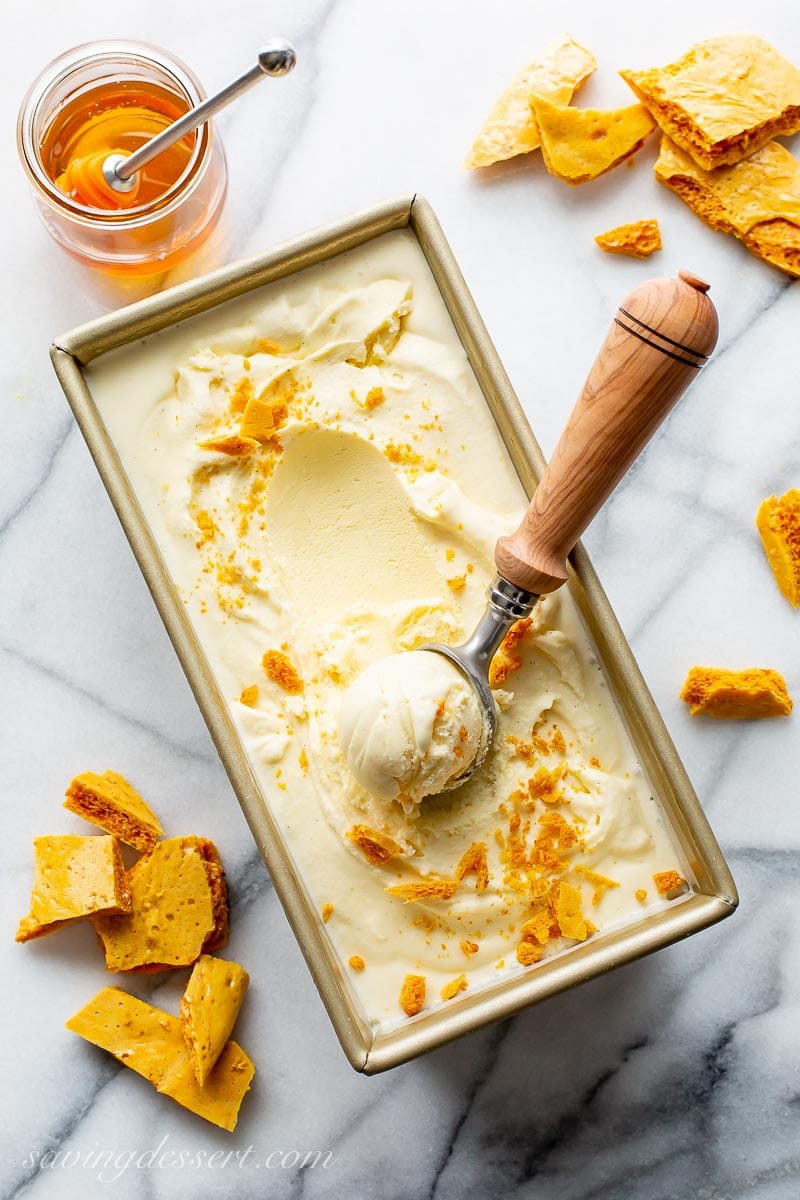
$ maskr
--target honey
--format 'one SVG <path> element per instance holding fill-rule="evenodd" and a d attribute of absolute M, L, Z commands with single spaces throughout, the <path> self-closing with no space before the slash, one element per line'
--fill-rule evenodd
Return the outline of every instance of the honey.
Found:
<path fill-rule="evenodd" d="M 223 206 L 227 180 L 225 157 L 210 121 L 199 127 L 138 172 L 136 190 L 116 193 L 98 181 L 97 164 L 113 153 L 130 154 L 206 98 L 199 81 L 181 61 L 158 47 L 130 40 L 97 42 L 73 48 L 49 64 L 28 91 L 20 110 L 17 133 L 20 156 L 40 215 L 51 236 L 65 249 L 88 266 L 119 276 L 147 276 L 165 273 L 195 251 L 214 228 Z"/>
<path fill-rule="evenodd" d="M 183 115 L 190 108 L 186 100 L 153 81 L 145 87 L 138 82 L 103 82 L 96 87 L 73 98 L 61 108 L 45 132 L 39 152 L 43 168 L 59 189 L 79 202 L 87 203 L 88 198 L 69 186 L 68 171 L 70 166 L 93 155 L 118 153 L 131 154 Z M 122 208 L 145 205 L 159 199 L 180 177 L 189 165 L 196 135 L 192 133 L 167 149 L 138 173 L 139 187 L 135 193 L 119 193 L 116 201 L 104 192 L 91 205 L 103 208 Z"/>

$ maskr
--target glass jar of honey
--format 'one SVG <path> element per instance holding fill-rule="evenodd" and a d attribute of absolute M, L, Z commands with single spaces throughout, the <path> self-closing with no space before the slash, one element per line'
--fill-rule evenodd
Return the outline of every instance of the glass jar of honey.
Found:
<path fill-rule="evenodd" d="M 216 224 L 225 197 L 227 174 L 223 150 L 209 122 L 161 154 L 140 172 L 139 185 L 132 201 L 121 195 L 118 203 L 102 194 L 70 187 L 75 168 L 93 154 L 131 153 L 206 97 L 198 80 L 184 64 L 160 48 L 136 41 L 103 41 L 75 47 L 52 62 L 33 84 L 23 102 L 18 121 L 18 143 L 21 160 L 33 190 L 36 205 L 51 235 L 63 248 L 88 265 L 120 275 L 145 275 L 168 270 L 197 249 Z"/>

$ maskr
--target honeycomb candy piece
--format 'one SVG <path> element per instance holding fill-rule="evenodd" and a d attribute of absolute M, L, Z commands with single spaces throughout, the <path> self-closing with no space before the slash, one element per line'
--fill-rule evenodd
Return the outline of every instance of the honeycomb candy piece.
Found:
<path fill-rule="evenodd" d="M 109 1052 L 126 1066 L 145 1078 L 162 1094 L 206 1120 L 230 1132 L 235 1129 L 242 1100 L 256 1072 L 253 1063 L 237 1043 L 230 1041 L 224 1047 L 213 1070 L 203 1086 L 198 1085 L 182 1034 L 181 1021 L 170 1013 L 156 1008 L 117 988 L 105 987 L 65 1024 L 67 1028 L 91 1043 Z"/>
<path fill-rule="evenodd" d="M 662 248 L 662 244 L 659 226 L 657 220 L 649 219 L 621 225 L 596 236 L 594 240 L 599 247 L 608 253 L 619 254 L 640 259 L 645 259 Z"/>
<path fill-rule="evenodd" d="M 549 911 L 545 910 L 523 923 L 521 929 L 522 941 L 537 942 L 543 947 L 551 937 L 551 917 Z"/>
<path fill-rule="evenodd" d="M 303 680 L 291 660 L 285 652 L 276 650 L 267 650 L 262 657 L 261 664 L 263 669 L 268 678 L 274 682 L 285 691 L 291 694 L 297 694 L 303 691 Z"/>
<path fill-rule="evenodd" d="M 459 992 L 466 990 L 468 986 L 468 982 L 465 973 L 461 974 L 443 986 L 440 993 L 442 1000 L 448 1001 L 456 997 Z"/>
<path fill-rule="evenodd" d="M 413 974 L 407 974 L 400 990 L 399 1002 L 400 1006 L 406 1015 L 410 1017 L 420 1012 L 424 1004 L 426 991 L 426 977 Z"/>
<path fill-rule="evenodd" d="M 259 441 L 252 437 L 245 437 L 235 434 L 227 434 L 208 438 L 198 443 L 199 448 L 231 457 L 244 457 L 253 454 L 259 447 Z"/>
<path fill-rule="evenodd" d="M 276 431 L 272 405 L 255 396 L 249 400 L 243 413 L 239 429 L 239 435 L 244 441 L 253 440 L 262 443 L 269 441 L 274 435 Z"/>
<path fill-rule="evenodd" d="M 772 496 L 764 500 L 758 510 L 756 521 L 766 556 L 780 590 L 794 608 L 800 606 L 800 489 L 791 489 L 780 497 Z"/>
<path fill-rule="evenodd" d="M 800 162 L 785 148 L 774 142 L 769 143 L 747 160 L 736 165 L 708 172 L 699 167 L 690 156 L 664 136 L 655 169 L 656 179 L 677 194 L 709 227 L 736 236 L 754 255 L 794 276 L 800 275 Z"/>
<path fill-rule="evenodd" d="M 521 647 L 532 624 L 532 618 L 523 618 L 513 624 L 504 637 L 499 648 L 492 661 L 490 671 L 490 684 L 492 688 L 500 687 L 505 684 L 511 675 L 521 668 L 523 660 L 521 651 Z"/>
<path fill-rule="evenodd" d="M 562 880 L 558 887 L 556 906 L 556 920 L 562 936 L 584 942 L 589 933 L 588 924 L 583 915 L 581 894 L 580 890 Z"/>
<path fill-rule="evenodd" d="M 254 394 L 252 379 L 247 374 L 238 380 L 230 395 L 229 407 L 231 414 L 239 414 L 243 413 L 247 405 L 248 401 Z"/>
<path fill-rule="evenodd" d="M 131 893 L 116 837 L 60 835 L 34 838 L 34 880 L 29 914 L 20 921 L 15 940 L 22 942 L 45 935 L 80 918 L 102 914 L 122 914 L 131 912 Z"/>
<path fill-rule="evenodd" d="M 686 881 L 675 869 L 654 873 L 652 877 L 659 895 L 668 899 L 671 899 L 683 893 L 686 889 Z"/>
<path fill-rule="evenodd" d="M 800 71 L 762 38 L 750 33 L 717 36 L 692 46 L 682 58 L 662 68 L 619 72 L 640 100 L 648 108 L 664 132 L 706 170 L 737 163 L 751 155 L 776 136 L 789 135 L 800 129 Z"/>
<path fill-rule="evenodd" d="M 239 438 L 246 443 L 253 441 L 263 444 L 273 441 L 289 414 L 289 406 L 298 393 L 299 385 L 290 372 L 271 380 L 258 396 L 253 394 L 252 386 L 241 407 L 242 416 L 239 428 Z"/>
<path fill-rule="evenodd" d="M 655 121 L 640 103 L 616 110 L 603 111 L 556 105 L 542 96 L 532 95 L 531 103 L 540 127 L 542 151 L 548 172 L 570 185 L 577 185 L 591 181 L 613 168 L 638 150 L 656 127 Z"/>
<path fill-rule="evenodd" d="M 249 982 L 249 975 L 239 964 L 203 954 L 195 965 L 180 1004 L 180 1014 L 184 1039 L 197 1083 L 202 1088 L 224 1049 L 237 1019 Z"/>
<path fill-rule="evenodd" d="M 485 167 L 536 150 L 541 144 L 537 121 L 529 102 L 531 94 L 536 93 L 559 104 L 568 104 L 577 88 L 596 69 L 597 63 L 594 55 L 567 36 L 551 43 L 526 67 L 517 74 L 498 98 L 470 150 L 464 164 L 467 169 Z"/>
<path fill-rule="evenodd" d="M 349 841 L 356 846 L 370 863 L 379 866 L 405 855 L 403 847 L 390 837 L 364 824 L 356 824 L 345 834 Z"/>
<path fill-rule="evenodd" d="M 227 885 L 225 875 L 217 849 L 213 842 L 208 839 L 196 837 L 186 839 L 194 845 L 201 857 L 211 893 L 213 928 L 203 944 L 202 951 L 209 954 L 225 946 L 229 936 L 229 914 Z"/>
<path fill-rule="evenodd" d="M 735 671 L 720 668 L 695 666 L 689 670 L 680 695 L 689 705 L 691 715 L 706 715 L 718 718 L 737 719 L 754 719 L 777 716 L 787 716 L 792 712 L 793 703 L 781 674 L 774 670 L 758 668 Z"/>
<path fill-rule="evenodd" d="M 118 838 L 123 842 L 144 853 L 150 852 L 164 832 L 154 812 L 123 776 L 108 770 L 101 775 L 91 772 L 85 772 L 73 778 L 66 792 L 65 808 Z"/>
<path fill-rule="evenodd" d="M 132 897 L 132 912 L 126 916 L 102 916 L 94 918 L 94 924 L 103 947 L 108 971 L 155 971 L 191 965 L 204 953 L 217 948 L 227 940 L 227 899 L 224 876 L 215 847 L 204 839 L 185 837 L 160 841 L 150 854 L 140 859 L 128 873 Z"/>
<path fill-rule="evenodd" d="M 455 872 L 455 879 L 460 882 L 468 875 L 474 875 L 476 888 L 479 893 L 487 889 L 490 877 L 488 869 L 486 844 L 482 842 L 475 842 L 465 851 L 458 863 Z"/>
<path fill-rule="evenodd" d="M 543 951 L 541 946 L 529 941 L 522 941 L 517 945 L 516 952 L 517 961 L 523 966 L 529 966 L 534 965 L 541 960 Z"/>
<path fill-rule="evenodd" d="M 400 898 L 406 903 L 425 900 L 450 900 L 458 888 L 459 881 L 435 878 L 430 878 L 421 881 L 391 886 L 384 889 L 388 894 Z"/>

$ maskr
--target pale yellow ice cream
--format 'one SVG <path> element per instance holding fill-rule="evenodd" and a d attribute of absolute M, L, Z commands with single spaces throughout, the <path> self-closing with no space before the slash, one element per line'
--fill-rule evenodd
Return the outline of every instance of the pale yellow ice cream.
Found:
<path fill-rule="evenodd" d="M 442 655 L 423 650 L 397 654 L 378 660 L 357 677 L 344 694 L 339 721 L 339 741 L 349 768 L 359 784 L 372 795 L 386 801 L 398 801 L 407 813 L 424 798 L 442 791 L 473 764 L 485 734 L 485 720 L 477 692 L 455 665 Z"/>
<path fill-rule="evenodd" d="M 455 644 L 474 628 L 484 607 L 496 538 L 516 527 L 527 500 L 412 232 L 399 231 L 99 360 L 88 368 L 89 384 L 185 603 L 267 803 L 318 911 L 352 993 L 377 1029 L 405 1022 L 398 995 L 407 973 L 427 979 L 424 1013 L 445 1001 L 462 972 L 470 993 L 569 948 L 658 904 L 652 873 L 675 868 L 686 877 L 568 591 L 545 597 L 497 657 L 493 671 L 499 723 L 491 752 L 463 787 L 405 805 L 427 786 L 414 760 L 392 800 L 393 779 L 360 785 L 339 746 L 339 720 L 346 689 L 371 665 L 434 640 Z M 467 747 L 475 742 L 474 714 L 463 704 Z M 433 746 L 438 736 L 429 703 L 423 723 Z M 369 745 L 370 729 L 354 734 L 353 747 Z M 452 726 L 445 721 L 440 736 L 452 745 Z M 430 771 L 447 770 L 436 752 Z"/>

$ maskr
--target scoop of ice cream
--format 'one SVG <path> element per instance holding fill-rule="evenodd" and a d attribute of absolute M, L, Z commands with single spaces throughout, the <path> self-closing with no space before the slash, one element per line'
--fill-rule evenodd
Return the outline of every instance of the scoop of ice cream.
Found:
<path fill-rule="evenodd" d="M 387 801 L 398 799 L 407 811 L 426 796 L 442 791 L 450 781 L 465 771 L 475 760 L 484 731 L 484 716 L 475 690 L 454 664 L 441 654 L 423 650 L 392 655 L 373 664 L 356 679 L 344 696 L 339 721 L 339 741 L 352 774 L 369 793 Z"/>

